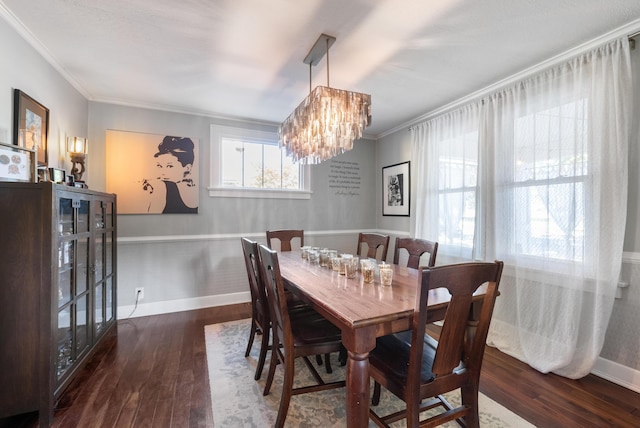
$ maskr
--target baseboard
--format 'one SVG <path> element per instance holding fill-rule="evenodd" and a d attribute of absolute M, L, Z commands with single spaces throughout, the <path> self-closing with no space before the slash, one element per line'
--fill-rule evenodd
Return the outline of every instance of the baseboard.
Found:
<path fill-rule="evenodd" d="M 593 374 L 631 390 L 640 393 L 640 371 L 603 358 L 598 358 L 594 367 L 591 372 Z"/>
<path fill-rule="evenodd" d="M 134 305 L 118 306 L 118 319 L 123 319 L 155 315 L 220 306 L 251 302 L 250 291 L 242 292 L 193 298 L 156 302 L 138 304 L 136 308 Z"/>

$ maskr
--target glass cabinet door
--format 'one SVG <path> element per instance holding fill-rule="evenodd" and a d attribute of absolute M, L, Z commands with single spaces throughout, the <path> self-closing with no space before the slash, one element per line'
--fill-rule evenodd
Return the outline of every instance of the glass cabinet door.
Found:
<path fill-rule="evenodd" d="M 75 200 L 75 205 L 77 209 L 77 233 L 82 233 L 89 232 L 90 228 L 89 215 L 89 200 Z"/>
<path fill-rule="evenodd" d="M 116 202 L 113 196 L 53 184 L 54 200 L 48 206 L 54 208 L 52 229 L 54 258 L 51 265 L 51 272 L 56 280 L 51 291 L 54 314 L 48 316 L 52 318 L 52 340 L 56 349 L 52 362 L 55 380 L 54 390 L 61 391 L 71 382 L 78 364 L 89 354 L 91 349 L 115 326 L 116 318 L 116 228 Z"/>
<path fill-rule="evenodd" d="M 89 326 L 89 293 L 85 293 L 76 299 L 75 312 L 75 341 L 75 358 L 78 358 L 89 346 L 90 342 L 89 333 L 90 333 Z"/>
<path fill-rule="evenodd" d="M 69 235 L 75 233 L 75 210 L 73 206 L 73 201 L 71 198 L 67 198 L 61 197 L 59 200 L 59 208 L 58 213 L 59 217 L 58 230 L 60 235 Z"/>
<path fill-rule="evenodd" d="M 59 308 L 68 303 L 72 299 L 73 281 L 73 273 L 74 241 L 68 241 L 61 239 L 59 240 L 58 255 L 58 291 L 57 289 L 58 305 Z"/>
<path fill-rule="evenodd" d="M 113 277 L 114 273 L 115 229 L 115 211 L 113 202 L 106 200 L 96 200 L 93 205 L 94 210 L 93 217 L 95 226 L 94 235 L 94 264 L 95 268 L 94 281 L 94 331 L 96 336 L 100 335 L 106 328 L 115 318 L 115 311 L 113 307 L 115 299 L 114 281 Z"/>
<path fill-rule="evenodd" d="M 91 306 L 89 282 L 91 275 L 90 257 L 91 245 L 89 214 L 90 201 L 64 191 L 59 194 L 58 203 L 58 236 L 57 240 L 58 256 L 57 266 L 58 270 L 57 290 L 53 290 L 58 302 L 57 329 L 58 333 L 57 340 L 56 373 L 58 382 L 62 380 L 70 370 L 74 362 L 88 350 L 91 344 L 91 334 L 90 323 L 92 311 Z"/>
<path fill-rule="evenodd" d="M 71 312 L 71 304 L 58 312 L 57 344 L 56 371 L 57 379 L 60 379 L 66 372 L 73 362 L 72 345 Z"/>

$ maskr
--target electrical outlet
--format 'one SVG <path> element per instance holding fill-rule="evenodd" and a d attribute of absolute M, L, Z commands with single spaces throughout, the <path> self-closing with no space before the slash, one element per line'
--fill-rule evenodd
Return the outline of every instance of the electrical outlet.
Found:
<path fill-rule="evenodd" d="M 144 298 L 144 287 L 137 287 L 139 288 L 135 288 L 135 297 L 137 301 L 142 301 Z"/>

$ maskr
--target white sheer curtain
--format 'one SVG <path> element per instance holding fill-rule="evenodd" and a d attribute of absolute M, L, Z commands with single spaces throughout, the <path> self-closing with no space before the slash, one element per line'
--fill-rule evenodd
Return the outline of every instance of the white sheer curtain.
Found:
<path fill-rule="evenodd" d="M 611 312 L 621 264 L 627 199 L 627 157 L 631 112 L 631 77 L 628 40 L 621 38 L 584 54 L 566 63 L 486 98 L 481 107 L 478 130 L 478 177 L 475 195 L 475 230 L 472 247 L 473 258 L 488 260 L 502 259 L 505 263 L 500 296 L 497 301 L 488 342 L 540 370 L 578 379 L 589 373 L 600 352 Z M 414 134 L 414 151 L 418 156 L 418 170 L 433 169 L 443 172 L 443 159 L 434 155 L 428 147 L 441 145 L 444 139 L 416 128 Z M 424 183 L 418 183 L 418 195 L 426 198 L 417 205 L 426 214 L 443 201 L 442 178 L 427 173 Z M 455 214 L 441 208 L 438 212 L 438 239 L 442 238 L 444 223 L 456 220 Z M 432 218 L 420 217 L 417 212 L 415 232 L 426 231 L 434 238 Z M 468 124 L 451 122 L 455 129 L 464 129 Z M 424 220 L 432 225 L 419 226 Z M 429 194 L 428 188 L 439 189 Z"/>
<path fill-rule="evenodd" d="M 416 171 L 417 195 L 416 218 L 421 220 L 415 222 L 415 237 L 439 242 L 439 262 L 472 258 L 475 223 L 478 154 L 478 134 L 481 103 L 468 104 L 461 109 L 416 126 L 412 128 L 414 140 L 412 158 L 418 162 Z"/>

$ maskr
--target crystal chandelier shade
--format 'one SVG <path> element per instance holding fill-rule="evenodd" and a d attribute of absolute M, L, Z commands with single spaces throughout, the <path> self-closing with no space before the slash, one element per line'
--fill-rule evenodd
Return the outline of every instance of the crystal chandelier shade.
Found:
<path fill-rule="evenodd" d="M 329 87 L 329 74 L 328 51 L 335 38 L 322 34 L 304 61 L 312 66 L 316 64 L 325 52 L 320 52 L 322 43 L 326 43 L 327 65 L 327 86 L 318 86 L 307 96 L 287 119 L 279 126 L 280 147 L 285 147 L 288 156 L 304 164 L 316 164 L 353 149 L 354 140 L 362 137 L 363 129 L 371 123 L 371 96 L 367 94 L 337 89 Z"/>
<path fill-rule="evenodd" d="M 287 155 L 305 164 L 316 164 L 352 149 L 354 140 L 362 137 L 363 129 L 371 123 L 371 96 L 366 94 L 337 89 L 324 86 L 318 86 L 309 94 L 288 118 L 281 125 L 279 131 L 281 146 L 286 147 Z"/>

